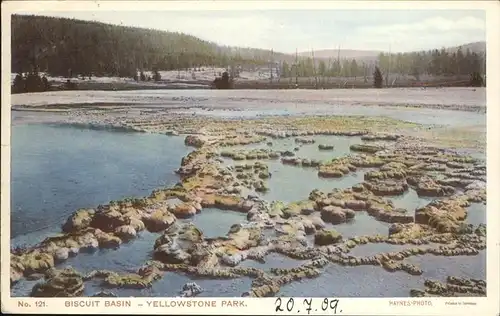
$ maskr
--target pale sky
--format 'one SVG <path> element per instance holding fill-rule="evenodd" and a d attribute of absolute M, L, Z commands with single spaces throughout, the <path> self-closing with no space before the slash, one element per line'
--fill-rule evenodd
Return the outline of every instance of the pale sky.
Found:
<path fill-rule="evenodd" d="M 300 51 L 327 49 L 336 49 L 340 44 L 342 49 L 371 50 L 379 50 L 400 52 L 455 46 L 467 43 L 486 40 L 485 10 L 329 10 L 315 11 L 279 10 L 253 11 L 143 11 L 139 12 L 123 11 L 52 12 L 32 13 L 39 15 L 67 17 L 85 20 L 93 20 L 107 23 L 187 33 L 203 39 L 226 45 L 270 49 L 286 53 L 294 53 L 296 48 Z"/>

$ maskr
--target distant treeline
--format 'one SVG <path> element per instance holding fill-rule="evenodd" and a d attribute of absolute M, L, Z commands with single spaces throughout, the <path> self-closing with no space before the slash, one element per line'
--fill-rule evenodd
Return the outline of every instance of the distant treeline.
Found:
<path fill-rule="evenodd" d="M 69 76 L 84 75 L 133 77 L 137 70 L 168 70 L 192 68 L 210 65 L 224 67 L 233 64 L 267 65 L 272 52 L 267 50 L 221 46 L 186 34 L 114 25 L 70 19 L 38 16 L 12 15 L 12 73 L 37 71 L 56 76 Z M 278 59 L 281 54 L 274 54 Z"/>
<path fill-rule="evenodd" d="M 484 78 L 486 58 L 485 54 L 459 49 L 451 52 L 445 49 L 408 53 L 390 54 L 380 54 L 377 61 L 369 62 L 353 59 L 315 59 L 303 57 L 295 59 L 295 56 L 272 52 L 268 50 L 222 46 L 186 34 L 139 28 L 119 26 L 102 23 L 60 18 L 38 16 L 12 15 L 12 73 L 46 73 L 51 76 L 62 76 L 70 78 L 80 76 L 116 76 L 134 78 L 138 81 L 148 80 L 144 75 L 138 75 L 137 71 L 154 71 L 153 81 L 160 81 L 158 70 L 194 69 L 209 66 L 214 66 L 223 68 L 241 65 L 248 67 L 271 66 L 271 61 L 278 63 L 272 66 L 273 75 L 284 78 L 301 77 L 365 77 L 365 82 L 370 81 L 377 66 L 387 83 L 388 73 L 414 76 L 418 82 L 420 75 L 464 75 Z"/>
<path fill-rule="evenodd" d="M 22 74 L 17 74 L 14 80 L 12 87 L 12 93 L 38 92 L 49 91 L 51 87 L 49 82 L 47 78 L 36 73 L 28 73 L 24 75 Z"/>
<path fill-rule="evenodd" d="M 420 75 L 432 75 L 436 76 L 449 75 L 470 75 L 474 73 L 484 75 L 486 71 L 486 57 L 485 53 L 471 52 L 468 48 L 465 52 L 460 48 L 452 53 L 444 49 L 408 53 L 388 54 L 381 53 L 378 57 L 377 62 L 367 63 L 358 61 L 355 59 L 334 59 L 327 61 L 323 60 L 315 61 L 311 58 L 307 58 L 300 60 L 296 63 L 290 64 L 285 61 L 281 63 L 280 76 L 285 78 L 290 77 L 310 77 L 314 76 L 325 77 L 357 77 L 370 76 L 374 73 L 376 65 L 385 75 L 389 72 L 392 74 L 409 75 L 414 76 L 418 81 Z"/>
<path fill-rule="evenodd" d="M 13 94 L 20 93 L 26 93 L 39 92 L 50 91 L 54 89 L 60 89 L 73 90 L 77 88 L 77 84 L 68 79 L 64 85 L 53 87 L 50 83 L 45 75 L 41 75 L 36 72 L 30 72 L 24 74 L 18 73 L 14 79 L 13 83 L 11 87 L 11 91 Z"/>

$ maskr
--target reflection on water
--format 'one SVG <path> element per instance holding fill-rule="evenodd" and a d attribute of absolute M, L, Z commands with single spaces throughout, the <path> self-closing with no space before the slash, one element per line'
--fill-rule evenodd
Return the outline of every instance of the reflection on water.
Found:
<path fill-rule="evenodd" d="M 388 235 L 388 232 L 390 224 L 388 223 L 377 221 L 372 217 L 368 215 L 366 211 L 356 211 L 355 218 L 348 222 L 336 225 L 331 224 L 327 224 L 327 227 L 335 229 L 337 232 L 341 233 L 344 238 L 349 238 L 357 236 L 363 236 L 379 234 L 384 235 Z"/>
<path fill-rule="evenodd" d="M 34 243 L 56 232 L 69 214 L 81 207 L 91 207 L 130 195 L 145 196 L 158 187 L 173 184 L 179 180 L 172 170 L 176 170 L 182 157 L 190 151 L 183 145 L 183 138 L 160 135 L 98 131 L 88 129 L 38 125 L 19 125 L 13 127 L 12 144 L 12 244 Z M 429 255 L 412 257 L 406 260 L 419 266 L 425 271 L 422 277 L 409 276 L 406 272 L 389 273 L 377 266 L 345 267 L 331 264 L 324 267 L 325 273 L 315 279 L 301 281 L 284 286 L 278 295 L 301 296 L 406 297 L 411 288 L 422 288 L 424 278 L 444 279 L 448 275 L 485 278 L 485 250 L 479 256 L 463 257 L 438 257 Z M 290 202 L 305 199 L 314 188 L 326 192 L 336 188 L 347 188 L 363 181 L 363 175 L 368 169 L 349 174 L 340 179 L 321 179 L 314 168 L 302 168 L 285 165 L 276 160 L 266 161 L 273 176 L 267 181 L 271 191 L 260 195 L 266 199 Z M 72 266 L 84 273 L 97 269 L 108 269 L 123 273 L 135 271 L 151 257 L 152 246 L 159 235 L 143 231 L 136 240 L 122 245 L 119 250 L 104 250 L 91 254 L 81 254 L 58 266 Z M 228 280 L 206 280 L 166 271 L 164 277 L 147 290 L 113 290 L 118 296 L 177 296 L 184 283 L 194 281 L 206 290 L 201 296 L 239 296 L 250 289 L 251 280 L 247 278 Z M 295 143 L 294 139 L 272 140 L 273 146 L 269 147 L 265 143 L 251 145 L 244 148 L 270 148 L 274 150 L 292 150 L 297 146 L 296 157 L 325 160 L 349 154 L 349 145 L 362 142 L 359 137 L 315 136 L 316 144 L 300 145 Z M 193 222 L 208 237 L 224 236 L 233 224 L 245 221 L 245 214 L 208 208 L 192 218 L 183 221 Z M 376 221 L 365 212 L 357 212 L 353 221 L 337 225 L 327 224 L 328 228 L 334 228 L 346 238 L 377 234 L 387 235 L 389 224 Z M 265 270 L 272 268 L 293 268 L 305 263 L 273 253 L 267 256 L 265 264 L 246 259 L 240 266 L 261 268 Z M 358 246 L 351 250 L 351 256 L 369 256 L 378 253 L 401 250 L 410 247 L 381 243 Z M 401 196 L 389 197 L 397 207 L 406 208 L 410 213 L 432 200 L 419 198 L 413 189 Z M 481 204 L 471 204 L 467 221 L 474 224 L 485 223 L 486 207 Z M 37 281 L 23 280 L 12 288 L 12 296 L 26 296 Z M 100 281 L 86 282 L 85 295 L 91 295 L 101 290 Z M 317 144 L 331 144 L 336 147 L 331 151 L 318 151 Z M 234 165 L 234 161 L 224 160 L 225 165 Z M 244 149 L 240 146 L 226 150 Z M 314 236 L 307 236 L 311 243 Z"/>
<path fill-rule="evenodd" d="M 84 273 L 87 273 L 93 270 L 103 269 L 104 266 L 107 269 L 122 273 L 127 272 L 134 272 L 144 264 L 148 260 L 152 259 L 153 246 L 156 240 L 160 235 L 144 231 L 140 233 L 139 237 L 128 243 L 123 243 L 118 250 L 108 249 L 103 249 L 93 253 L 82 253 L 74 257 L 69 259 L 60 265 L 61 267 L 70 266 Z"/>
<path fill-rule="evenodd" d="M 230 228 L 232 225 L 246 221 L 246 214 L 232 211 L 222 210 L 211 208 L 204 208 L 201 213 L 197 214 L 192 218 L 185 221 L 190 221 L 198 228 L 202 231 L 205 238 L 211 238 L 224 236 L 228 233 Z"/>
<path fill-rule="evenodd" d="M 409 245 L 397 245 L 386 243 L 368 243 L 370 244 L 358 245 L 350 250 L 349 254 L 353 256 L 360 257 L 374 256 L 374 255 L 382 253 L 394 252 L 398 252 L 415 246 Z"/>
<path fill-rule="evenodd" d="M 283 296 L 302 297 L 408 297 L 411 288 L 423 287 L 423 280 L 400 271 L 389 273 L 380 267 L 369 266 L 346 267 L 335 265 L 330 265 L 324 268 L 324 272 L 318 277 L 313 279 L 306 279 L 283 286 L 278 294 Z"/>
<path fill-rule="evenodd" d="M 271 201 L 276 200 L 280 200 L 286 202 L 290 202 L 307 199 L 311 191 L 315 189 L 325 192 L 329 192 L 336 188 L 348 188 L 363 181 L 364 173 L 360 171 L 349 174 L 341 178 L 322 178 L 318 177 L 316 168 L 304 168 L 285 165 L 277 161 L 268 162 L 269 170 L 273 175 L 268 181 L 270 189 L 269 191 L 260 195 L 267 200 Z"/>
<path fill-rule="evenodd" d="M 294 268 L 298 267 L 306 262 L 305 260 L 300 260 L 292 259 L 282 255 L 275 253 L 269 253 L 265 258 L 265 263 L 258 262 L 253 260 L 246 260 L 242 262 L 239 266 L 244 267 L 259 268 L 268 271 L 272 268 L 281 268 L 285 269 Z"/>
<path fill-rule="evenodd" d="M 447 276 L 452 276 L 468 278 L 481 279 L 486 280 L 486 250 L 481 250 L 477 256 L 457 256 L 451 257 L 427 255 L 421 256 L 413 256 L 406 259 L 409 263 L 415 264 L 423 270 L 422 278 L 430 278 L 445 281 Z"/>
<path fill-rule="evenodd" d="M 475 225 L 476 226 L 480 224 L 486 224 L 487 220 L 487 206 L 481 203 L 473 203 L 467 208 L 468 210 L 467 217 L 465 221 L 466 223 Z"/>
<path fill-rule="evenodd" d="M 342 178 L 322 178 L 318 177 L 316 168 L 305 168 L 287 165 L 282 164 L 279 159 L 265 161 L 272 176 L 267 180 L 270 190 L 265 193 L 253 193 L 261 196 L 269 201 L 278 200 L 286 202 L 291 202 L 308 198 L 310 192 L 315 189 L 318 189 L 325 192 L 329 192 L 336 188 L 348 188 L 363 181 L 364 173 L 369 169 L 360 169 L 347 175 Z M 236 146 L 222 149 L 221 151 L 236 151 L 256 149 L 268 149 L 276 151 L 295 151 L 295 157 L 302 158 L 315 159 L 323 161 L 328 161 L 332 159 L 350 154 L 349 147 L 353 144 L 362 144 L 361 137 L 329 136 L 314 136 L 315 143 L 302 145 L 295 143 L 295 138 L 271 140 L 273 146 L 268 146 L 264 143 L 254 144 L 243 146 Z M 224 166 L 230 166 L 248 163 L 254 163 L 254 161 L 239 161 L 235 162 L 230 159 L 222 158 Z M 319 144 L 328 144 L 334 145 L 334 150 L 328 151 L 321 151 L 317 148 Z M 297 151 L 293 150 L 298 147 Z"/>
<path fill-rule="evenodd" d="M 20 125 L 12 127 L 11 204 L 11 236 L 15 237 L 43 229 L 59 231 L 59 227 L 70 214 L 79 208 L 92 207 L 128 196 L 145 196 L 150 194 L 152 190 L 158 187 L 175 184 L 179 179 L 173 172 L 178 166 L 182 157 L 190 151 L 183 143 L 183 137 L 169 137 L 162 135 L 149 135 L 137 133 L 115 133 L 68 127 L 62 127 L 43 125 Z M 25 241 L 33 242 L 37 239 L 35 233 L 32 237 Z"/>
<path fill-rule="evenodd" d="M 416 209 L 424 206 L 432 202 L 433 198 L 425 197 L 419 197 L 415 190 L 410 189 L 402 195 L 387 197 L 394 202 L 393 203 L 396 208 L 402 208 L 407 210 L 409 214 L 413 214 Z"/>

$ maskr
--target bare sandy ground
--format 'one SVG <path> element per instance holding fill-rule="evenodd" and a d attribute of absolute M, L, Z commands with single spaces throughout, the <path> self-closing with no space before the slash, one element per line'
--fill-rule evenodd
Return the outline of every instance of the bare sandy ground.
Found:
<path fill-rule="evenodd" d="M 414 88 L 388 89 L 300 90 L 146 90 L 124 91 L 64 91 L 18 94 L 11 97 L 13 107 L 41 107 L 49 105 L 104 104 L 154 105 L 167 107 L 190 106 L 201 106 L 230 109 L 256 109 L 270 107 L 283 107 L 298 106 L 308 108 L 312 106 L 329 105 L 396 106 L 404 106 L 430 108 L 440 108 L 454 110 L 485 112 L 486 104 L 486 88 L 430 88 L 426 89 Z"/>

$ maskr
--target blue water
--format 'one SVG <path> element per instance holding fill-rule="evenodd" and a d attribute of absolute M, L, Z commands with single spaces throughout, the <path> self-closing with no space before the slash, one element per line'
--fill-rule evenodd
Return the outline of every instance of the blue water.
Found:
<path fill-rule="evenodd" d="M 103 131 L 50 125 L 17 125 L 12 128 L 12 244 L 37 243 L 46 236 L 60 231 L 60 226 L 71 213 L 82 207 L 92 207 L 128 196 L 147 196 L 154 188 L 175 184 L 179 179 L 173 172 L 190 149 L 184 146 L 182 137 L 169 137 L 161 135 Z M 324 268 L 325 273 L 316 279 L 299 281 L 283 287 L 279 295 L 301 296 L 408 296 L 410 288 L 422 288 L 424 277 L 445 279 L 449 275 L 485 278 L 485 251 L 478 256 L 466 257 L 438 257 L 428 255 L 408 258 L 425 270 L 422 277 L 409 276 L 406 272 L 389 273 L 377 266 L 345 267 L 331 264 Z M 319 179 L 315 168 L 302 168 L 284 165 L 277 161 L 267 161 L 272 175 L 268 182 L 271 190 L 262 196 L 269 200 L 282 200 L 288 202 L 305 199 L 314 188 L 327 192 L 334 188 L 346 188 L 363 181 L 364 169 L 340 179 Z M 82 272 L 88 272 L 94 269 L 108 269 L 123 273 L 137 270 L 147 260 L 151 259 L 154 240 L 160 235 L 142 231 L 138 238 L 121 246 L 118 250 L 104 250 L 91 254 L 81 254 L 62 263 L 59 267 L 72 266 Z M 230 280 L 207 280 L 165 271 L 164 277 L 147 290 L 111 290 L 120 296 L 177 296 L 184 283 L 194 281 L 207 290 L 200 296 L 239 296 L 250 289 L 251 280 L 247 277 Z M 273 150 L 300 148 L 296 156 L 305 158 L 328 159 L 348 154 L 350 144 L 360 142 L 359 138 L 320 136 L 315 144 L 298 146 L 293 140 L 273 140 Z M 233 224 L 245 220 L 245 214 L 208 208 L 187 221 L 191 221 L 202 230 L 207 237 L 224 236 Z M 328 225 L 347 237 L 388 233 L 389 224 L 378 222 L 364 212 L 357 212 L 353 221 L 339 225 Z M 298 266 L 304 262 L 273 254 L 266 256 L 266 264 L 250 260 L 244 261 L 241 266 L 261 268 L 267 270 L 272 267 L 290 268 Z M 363 256 L 384 252 L 401 250 L 410 246 L 376 244 L 359 246 L 352 250 L 352 255 Z M 419 199 L 413 190 L 404 195 L 391 198 L 397 207 L 406 208 L 411 214 L 415 208 L 427 204 L 430 200 Z M 468 221 L 475 224 L 485 222 L 485 205 L 473 204 L 469 209 Z M 23 280 L 12 288 L 12 296 L 26 296 L 37 281 Z M 86 282 L 85 295 L 92 295 L 102 289 L 98 281 Z M 320 152 L 316 146 L 321 143 L 335 145 L 335 150 Z M 261 148 L 266 144 L 257 144 L 250 147 Z"/>
<path fill-rule="evenodd" d="M 347 175 L 341 178 L 322 178 L 318 177 L 316 168 L 306 168 L 284 165 L 278 161 L 268 161 L 269 170 L 273 175 L 267 182 L 270 188 L 269 192 L 257 194 L 270 201 L 279 200 L 286 202 L 290 202 L 307 199 L 311 191 L 315 189 L 325 192 L 330 192 L 336 188 L 348 188 L 358 183 L 363 182 L 364 172 L 358 171 Z"/>
<path fill-rule="evenodd" d="M 409 257 L 406 261 L 418 265 L 423 271 L 423 275 L 416 277 L 401 271 L 390 273 L 378 266 L 367 266 L 347 267 L 332 265 L 325 267 L 324 273 L 317 278 L 304 280 L 283 286 L 278 294 L 284 296 L 306 296 L 325 297 L 408 297 L 412 288 L 424 289 L 424 279 L 435 279 L 445 283 L 447 275 L 470 278 L 486 279 L 485 269 L 486 259 L 485 250 L 477 256 L 470 256 L 447 257 L 429 255 Z"/>
<path fill-rule="evenodd" d="M 359 169 L 355 172 L 350 173 L 341 178 L 322 178 L 318 177 L 316 168 L 308 167 L 300 167 L 282 164 L 280 159 L 263 161 L 268 165 L 269 170 L 272 175 L 267 181 L 270 191 L 263 193 L 258 193 L 252 192 L 270 201 L 277 200 L 286 202 L 290 202 L 307 199 L 311 190 L 318 189 L 325 192 L 329 192 L 336 188 L 349 188 L 356 184 L 364 181 L 364 173 L 370 169 Z M 350 154 L 349 147 L 353 144 L 362 144 L 361 137 L 329 136 L 321 136 L 308 136 L 299 138 L 313 138 L 317 141 L 313 144 L 299 144 L 295 143 L 295 138 L 281 139 L 271 140 L 273 146 L 267 146 L 266 142 L 244 146 L 237 146 L 222 149 L 222 151 L 235 151 L 255 149 L 267 149 L 277 151 L 294 151 L 295 157 L 313 159 L 327 161 Z M 253 161 L 239 161 L 235 162 L 227 158 L 223 158 L 223 165 L 228 166 L 249 163 L 253 163 Z M 334 144 L 334 150 L 328 151 L 321 151 L 317 148 L 319 144 Z M 293 150 L 298 147 L 298 151 Z"/>
<path fill-rule="evenodd" d="M 472 224 L 476 226 L 480 224 L 486 224 L 487 220 L 487 206 L 481 203 L 472 203 L 468 208 L 467 218 L 466 218 L 465 222 L 469 223 L 467 224 Z"/>
<path fill-rule="evenodd" d="M 362 245 L 358 245 L 350 250 L 349 254 L 353 256 L 359 257 L 372 256 L 383 253 L 393 252 L 397 252 L 414 247 L 415 246 L 409 245 L 398 245 L 386 243 L 369 243 Z"/>
<path fill-rule="evenodd" d="M 356 211 L 356 214 L 354 218 L 348 222 L 336 225 L 331 224 L 327 223 L 327 227 L 335 229 L 337 232 L 341 233 L 344 238 L 349 238 L 357 236 L 363 236 L 380 234 L 381 235 L 388 235 L 390 225 L 391 224 L 375 220 L 372 216 L 368 215 L 366 211 Z"/>
<path fill-rule="evenodd" d="M 242 262 L 239 266 L 245 267 L 249 267 L 263 269 L 264 271 L 268 271 L 272 268 L 286 268 L 284 269 L 294 268 L 298 267 L 306 262 L 306 260 L 298 260 L 294 259 L 275 253 L 269 253 L 265 258 L 265 263 L 263 263 L 248 259 Z"/>
<path fill-rule="evenodd" d="M 423 279 L 411 276 L 405 272 L 398 271 L 390 274 L 381 267 L 371 266 L 346 267 L 337 265 L 328 265 L 322 274 L 316 278 L 312 279 L 306 279 L 283 286 L 278 294 L 283 296 L 302 297 L 408 297 L 411 288 L 423 288 Z"/>
<path fill-rule="evenodd" d="M 198 228 L 202 231 L 204 236 L 207 238 L 212 238 L 224 236 L 228 233 L 232 225 L 246 221 L 246 214 L 232 211 L 222 210 L 211 208 L 204 208 L 201 213 L 197 214 L 189 220 Z"/>
<path fill-rule="evenodd" d="M 450 275 L 458 277 L 482 279 L 486 280 L 486 250 L 481 250 L 477 256 L 455 256 L 451 257 L 430 255 L 418 256 L 413 256 L 406 259 L 407 262 L 414 264 L 420 267 L 423 271 L 422 277 L 436 279 L 444 282 L 449 274 Z"/>
<path fill-rule="evenodd" d="M 74 257 L 72 257 L 60 264 L 61 267 L 70 266 L 83 273 L 87 273 L 93 270 L 103 269 L 104 268 L 120 273 L 135 272 L 148 260 L 152 259 L 154 241 L 161 235 L 151 233 L 147 231 L 142 231 L 137 238 L 127 243 L 123 243 L 117 250 L 109 249 L 103 249 L 93 253 L 81 253 Z"/>
<path fill-rule="evenodd" d="M 38 232 L 44 236 L 60 229 L 59 227 L 70 214 L 79 208 L 92 207 L 129 196 L 145 196 L 150 194 L 152 190 L 158 187 L 175 184 L 179 178 L 172 172 L 179 167 L 181 158 L 191 150 L 183 145 L 183 138 L 151 134 L 110 132 L 52 125 L 18 125 L 12 127 L 11 202 L 11 234 L 13 243 L 32 243 L 40 240 Z"/>
<path fill-rule="evenodd" d="M 224 148 L 223 151 L 233 151 L 255 149 L 266 149 L 276 151 L 286 151 L 284 150 L 294 151 L 295 157 L 302 158 L 314 159 L 322 161 L 328 161 L 345 155 L 350 153 L 350 146 L 354 144 L 363 144 L 361 137 L 355 136 L 350 137 L 329 135 L 318 135 L 314 136 L 306 136 L 292 137 L 284 139 L 269 139 L 273 146 L 268 146 L 266 142 L 254 144 L 234 146 L 228 148 Z M 308 139 L 314 139 L 316 143 L 310 144 L 300 144 L 295 142 L 295 138 Z M 318 150 L 318 144 L 330 145 L 334 145 L 334 150 Z M 293 150 L 298 147 L 298 152 Z"/>
<path fill-rule="evenodd" d="M 402 208 L 407 210 L 409 214 L 414 214 L 415 209 L 423 207 L 433 201 L 433 198 L 429 197 L 419 197 L 415 190 L 410 188 L 408 191 L 401 195 L 396 196 L 386 197 L 393 201 L 394 206 L 397 208 Z"/>

